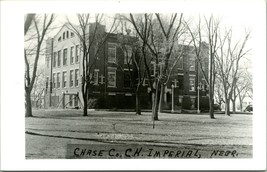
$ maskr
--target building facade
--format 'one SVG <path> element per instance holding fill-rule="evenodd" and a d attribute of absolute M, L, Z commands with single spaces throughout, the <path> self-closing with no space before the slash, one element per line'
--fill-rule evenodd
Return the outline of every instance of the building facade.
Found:
<path fill-rule="evenodd" d="M 137 77 L 134 70 L 133 62 L 129 62 L 129 56 L 134 55 L 134 48 L 131 44 L 135 38 L 128 36 L 129 40 L 129 44 L 122 47 L 119 34 L 108 34 L 106 39 L 96 55 L 96 48 L 91 49 L 89 55 L 90 61 L 94 61 L 95 66 L 91 76 L 93 78 L 89 87 L 89 108 L 116 108 L 121 109 L 125 108 L 130 109 L 135 107 L 135 93 L 132 86 L 131 77 Z M 83 103 L 81 91 L 82 55 L 81 46 L 78 38 L 68 26 L 64 25 L 54 37 L 47 40 L 46 45 L 46 68 L 45 72 L 46 80 L 46 92 L 45 97 L 46 107 L 65 108 L 75 108 L 82 107 Z M 185 52 L 174 69 L 164 89 L 164 101 L 167 109 L 170 108 L 173 86 L 174 92 L 175 105 L 178 109 L 185 95 L 190 96 L 192 103 L 192 108 L 196 108 L 197 104 L 198 90 L 201 97 L 207 96 L 207 88 L 198 64 L 194 54 L 193 47 L 189 46 L 185 46 Z M 151 92 L 146 78 L 140 88 L 140 103 L 142 108 L 151 108 Z M 155 74 L 156 70 L 155 64 L 151 61 L 150 67 L 152 79 Z M 202 52 L 203 56 L 208 57 L 208 48 L 205 45 Z M 101 25 L 100 31 L 105 33 L 105 26 Z M 208 60 L 204 66 L 206 72 L 208 72 Z M 95 24 L 91 24 L 90 28 L 95 26 Z"/>

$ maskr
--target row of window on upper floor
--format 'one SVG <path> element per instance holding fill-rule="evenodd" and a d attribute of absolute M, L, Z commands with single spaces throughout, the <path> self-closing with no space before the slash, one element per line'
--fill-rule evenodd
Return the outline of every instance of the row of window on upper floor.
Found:
<path fill-rule="evenodd" d="M 117 63 L 117 44 L 115 43 L 108 43 L 108 62 L 111 63 Z M 132 64 L 132 59 L 133 51 L 131 46 L 130 45 L 126 45 L 121 49 L 123 49 L 124 57 L 124 64 Z"/>
<path fill-rule="evenodd" d="M 65 71 L 61 72 L 53 73 L 52 84 L 53 84 L 53 88 L 67 88 L 67 71 Z M 69 86 L 70 88 L 74 87 L 78 87 L 79 85 L 79 69 L 75 69 L 73 70 L 69 70 Z"/>
<path fill-rule="evenodd" d="M 116 63 L 117 61 L 117 47 L 116 43 L 108 43 L 108 62 L 111 63 Z M 70 47 L 69 52 L 70 50 L 69 54 L 70 64 L 78 63 L 79 62 L 79 58 L 80 52 L 79 45 L 75 45 L 75 46 Z M 126 45 L 123 51 L 124 53 L 124 64 L 132 64 L 132 59 L 133 51 L 131 46 L 127 45 Z M 53 53 L 53 67 L 60 67 L 61 65 L 61 50 L 58 51 Z M 189 61 L 188 63 L 189 67 L 189 71 L 195 71 L 195 60 L 194 56 L 189 56 Z M 63 49 L 63 66 L 67 65 L 68 59 L 68 48 L 64 48 L 66 49 Z M 178 67 L 179 69 L 183 69 L 183 58 L 181 58 L 178 62 Z M 155 63 L 152 62 L 151 64 L 153 69 L 151 72 L 153 77 L 156 71 L 156 67 Z M 47 62 L 47 67 L 49 67 L 48 64 Z"/>
<path fill-rule="evenodd" d="M 64 31 L 60 37 L 59 35 L 58 42 L 62 42 L 60 41 L 67 39 L 74 37 L 74 33 L 69 31 L 65 31 L 65 33 Z"/>
<path fill-rule="evenodd" d="M 66 88 L 68 87 L 67 83 L 69 83 L 69 88 L 78 87 L 79 85 L 79 69 L 75 69 L 73 70 L 69 70 L 69 79 L 67 79 L 67 73 L 68 71 L 59 72 L 53 73 L 52 84 L 53 84 L 53 88 Z M 116 86 L 117 81 L 116 68 L 108 68 L 107 78 L 108 78 L 107 86 L 115 88 Z M 95 69 L 94 74 L 89 77 L 93 80 L 90 81 L 95 85 L 104 84 L 105 81 L 103 80 L 105 79 L 104 75 L 99 76 L 99 69 Z M 48 80 L 47 78 L 47 82 L 48 84 Z"/>
<path fill-rule="evenodd" d="M 53 67 L 61 67 L 61 59 L 63 63 L 62 65 L 64 66 L 68 64 L 68 56 L 69 58 L 69 64 L 71 64 L 78 63 L 79 61 L 80 52 L 79 45 L 76 45 L 69 48 L 70 49 L 66 48 L 53 53 L 53 57 L 52 64 Z M 117 47 L 116 43 L 108 43 L 108 62 L 111 63 L 116 63 L 117 61 Z M 125 46 L 124 55 L 124 64 L 132 64 L 132 47 L 127 45 Z M 47 63 L 47 67 L 49 67 L 49 63 Z M 63 57 L 62 55 L 63 52 Z M 68 55 L 69 53 L 69 57 Z M 98 56 L 97 57 L 98 59 Z"/>
<path fill-rule="evenodd" d="M 67 88 L 67 83 L 69 83 L 69 88 L 79 87 L 79 69 L 72 69 L 74 70 L 69 70 L 69 80 L 67 80 L 67 71 L 53 73 L 53 81 L 52 79 L 53 88 Z M 117 77 L 116 68 L 108 68 L 107 75 L 107 86 L 111 88 L 116 88 L 117 84 Z M 91 74 L 90 78 L 92 78 L 91 83 L 95 85 L 104 84 L 105 84 L 105 77 L 103 74 L 99 75 L 99 69 L 95 69 L 93 74 Z M 132 84 L 130 77 L 130 72 L 125 70 L 123 79 L 124 81 L 124 88 L 129 88 L 133 85 Z M 189 76 L 189 91 L 194 92 L 196 91 L 197 87 L 195 82 L 196 76 Z M 178 86 L 180 89 L 184 89 L 183 86 L 183 77 L 177 81 L 176 79 L 173 81 L 176 89 Z M 206 87 L 204 79 L 203 80 L 200 85 L 201 90 L 205 91 Z M 144 79 L 142 86 L 148 86 L 148 79 Z M 47 82 L 48 84 L 48 80 L 47 78 Z"/>
<path fill-rule="evenodd" d="M 108 62 L 112 63 L 116 63 L 117 61 L 116 51 L 117 51 L 116 43 L 108 43 Z M 123 50 L 124 54 L 124 64 L 132 64 L 132 56 L 133 54 L 132 47 L 128 45 L 127 44 Z M 195 57 L 193 56 L 189 56 L 189 60 L 188 65 L 189 71 L 195 71 Z M 179 69 L 183 69 L 183 58 L 181 58 L 178 62 L 178 67 Z M 153 67 L 151 68 L 153 69 L 152 72 L 153 73 L 155 73 L 156 68 L 155 63 L 152 63 Z M 155 74 L 151 74 L 153 75 Z"/>
<path fill-rule="evenodd" d="M 71 46 L 69 49 L 69 53 L 68 52 L 68 48 L 63 49 L 53 53 L 52 61 L 52 65 L 55 69 L 55 67 L 59 67 L 61 66 L 61 62 L 62 60 L 62 65 L 64 66 L 68 65 L 68 56 L 69 58 L 69 64 L 71 64 L 78 63 L 79 61 L 80 52 L 79 45 L 74 45 L 76 46 Z M 49 63 L 47 63 L 47 67 L 49 67 Z M 63 56 L 60 55 L 63 53 Z M 69 54 L 69 56 L 67 55 Z"/>
<path fill-rule="evenodd" d="M 159 67 L 157 68 L 156 64 L 153 60 L 151 63 L 151 76 L 155 76 L 155 75 L 158 69 L 160 74 L 161 73 L 163 65 L 162 66 L 163 62 L 161 63 L 159 63 Z M 189 65 L 188 67 L 189 71 L 195 71 L 195 59 L 191 58 L 189 60 L 188 66 Z M 179 70 L 180 69 L 183 69 L 183 58 L 181 58 L 178 62 L 177 66 Z"/>

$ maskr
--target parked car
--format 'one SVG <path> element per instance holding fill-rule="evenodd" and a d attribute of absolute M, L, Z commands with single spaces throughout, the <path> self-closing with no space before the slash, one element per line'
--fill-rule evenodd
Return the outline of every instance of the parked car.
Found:
<path fill-rule="evenodd" d="M 218 110 L 221 111 L 221 108 L 219 104 L 214 104 L 213 106 L 214 110 Z"/>
<path fill-rule="evenodd" d="M 253 105 L 249 105 L 245 108 L 244 112 L 253 112 Z"/>

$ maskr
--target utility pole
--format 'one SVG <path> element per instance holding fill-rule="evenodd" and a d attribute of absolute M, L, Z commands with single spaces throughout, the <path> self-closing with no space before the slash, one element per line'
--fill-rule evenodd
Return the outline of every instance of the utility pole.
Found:
<path fill-rule="evenodd" d="M 200 95 L 200 91 L 202 88 L 202 84 L 200 81 L 197 88 L 198 90 L 198 103 L 197 107 L 198 106 L 197 112 L 199 115 L 200 112 L 200 108 L 199 110 L 200 106 L 199 108 Z"/>

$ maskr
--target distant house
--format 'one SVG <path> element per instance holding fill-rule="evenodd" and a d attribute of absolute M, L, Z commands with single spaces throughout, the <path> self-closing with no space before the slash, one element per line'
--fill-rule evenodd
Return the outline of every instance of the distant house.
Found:
<path fill-rule="evenodd" d="M 55 36 L 47 40 L 46 45 L 46 68 L 45 72 L 46 80 L 46 90 L 45 95 L 46 101 L 46 107 L 72 108 L 77 107 L 81 107 L 83 104 L 81 93 L 82 56 L 80 43 L 78 38 L 72 30 L 65 24 Z M 109 34 L 103 46 L 102 45 L 96 58 L 94 56 L 93 49 L 90 53 L 90 60 L 96 59 L 94 74 L 94 79 L 90 86 L 89 93 L 89 98 L 90 108 L 134 108 L 135 104 L 135 94 L 131 87 L 129 75 L 129 70 L 135 70 L 132 63 L 130 69 L 127 65 L 126 56 L 133 53 L 133 46 L 131 46 L 132 41 L 137 39 L 129 36 L 130 40 L 127 47 L 127 55 L 119 45 L 119 34 Z M 175 106 L 180 106 L 184 95 L 189 95 L 193 104 L 193 108 L 196 108 L 197 100 L 198 83 L 202 86 L 200 90 L 200 97 L 207 96 L 207 88 L 194 53 L 193 47 L 181 45 L 186 50 L 184 54 L 173 71 L 166 86 L 164 96 L 164 103 L 171 103 L 171 85 L 174 85 Z M 141 104 L 142 108 L 150 108 L 151 104 L 151 92 L 148 85 L 148 81 L 146 78 L 141 89 Z M 208 73 L 208 50 L 207 46 L 203 46 L 202 56 L 205 61 L 204 71 Z M 150 66 L 152 79 L 157 69 L 152 59 Z M 105 32 L 105 26 L 101 25 L 100 32 Z M 89 28 L 95 26 L 94 22 Z"/>

